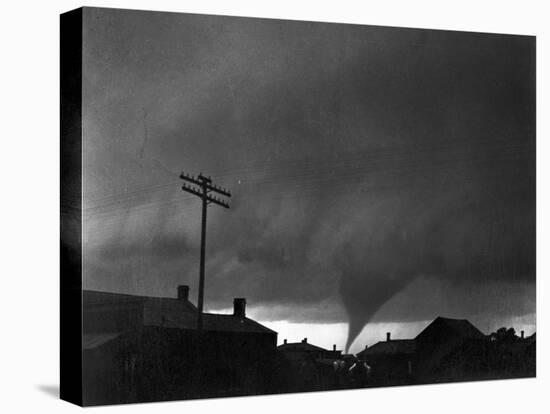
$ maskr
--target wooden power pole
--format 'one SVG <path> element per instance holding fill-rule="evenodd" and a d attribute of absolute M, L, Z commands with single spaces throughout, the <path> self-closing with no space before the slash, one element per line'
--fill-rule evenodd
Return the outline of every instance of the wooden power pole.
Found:
<path fill-rule="evenodd" d="M 214 192 L 227 197 L 231 197 L 231 193 L 226 189 L 213 185 L 210 177 L 203 176 L 202 173 L 196 177 L 185 174 L 182 172 L 179 177 L 186 182 L 182 185 L 182 190 L 202 198 L 201 242 L 200 263 L 198 305 L 197 330 L 202 332 L 203 324 L 203 311 L 204 295 L 205 273 L 206 228 L 207 208 L 209 204 L 216 204 L 225 208 L 229 208 L 229 204 L 222 199 L 212 196 L 211 193 Z"/>

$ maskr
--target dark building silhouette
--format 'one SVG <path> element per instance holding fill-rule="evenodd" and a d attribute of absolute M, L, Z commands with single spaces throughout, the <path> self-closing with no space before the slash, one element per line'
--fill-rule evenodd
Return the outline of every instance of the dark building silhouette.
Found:
<path fill-rule="evenodd" d="M 390 333 L 387 333 L 386 340 L 377 343 L 370 347 L 366 347 L 363 351 L 359 352 L 357 356 L 361 361 L 365 361 L 372 368 L 371 375 L 373 381 L 392 382 L 397 382 L 411 379 L 413 372 L 413 366 L 415 357 L 416 345 L 415 340 L 411 339 L 391 339 Z"/>
<path fill-rule="evenodd" d="M 197 308 L 189 300 L 189 287 L 179 285 L 176 298 L 145 297 L 92 291 L 83 291 L 84 313 L 83 355 L 84 363 L 84 402 L 88 405 L 115 403 L 324 390 L 363 387 L 534 376 L 536 367 L 536 334 L 526 338 L 504 328 L 486 336 L 467 320 L 438 317 L 413 339 L 392 339 L 389 332 L 385 339 L 355 355 L 342 355 L 335 345 L 331 351 L 310 343 L 306 339 L 291 343 L 286 340 L 277 348 L 277 333 L 246 317 L 246 299 L 234 298 L 233 314 L 203 314 L 203 331 L 197 332 Z M 364 361 L 369 365 L 368 375 L 357 378 L 351 367 L 360 366 Z"/>
<path fill-rule="evenodd" d="M 518 337 L 513 329 L 502 328 L 490 335 L 489 340 L 488 365 L 495 378 L 513 378 L 534 376 L 536 372 L 536 333 L 526 338 L 525 338 L 522 330 L 521 337 Z M 499 335 L 505 330 L 506 335 Z"/>
<path fill-rule="evenodd" d="M 188 299 L 189 290 L 188 286 L 178 286 L 177 298 L 146 297 L 93 291 L 83 291 L 83 353 L 85 369 L 85 404 L 95 404 L 254 394 L 267 392 L 270 388 L 269 381 L 276 350 L 277 333 L 269 329 L 246 316 L 246 301 L 242 298 L 235 298 L 233 314 L 203 314 L 203 331 L 197 332 L 197 308 Z"/>
<path fill-rule="evenodd" d="M 467 320 L 438 317 L 430 324 L 415 338 L 416 348 L 416 355 L 414 367 L 416 378 L 420 380 L 428 379 L 432 381 L 451 381 L 457 379 L 467 379 L 480 374 L 484 370 L 486 355 L 486 336 Z"/>
<path fill-rule="evenodd" d="M 329 389 L 334 382 L 334 362 L 342 357 L 342 351 L 336 349 L 336 344 L 331 351 L 308 342 L 306 337 L 299 342 L 289 343 L 285 338 L 284 343 L 277 348 L 278 354 L 276 375 L 279 381 L 279 390 L 283 392 L 296 391 L 305 391 Z"/>
<path fill-rule="evenodd" d="M 438 317 L 413 339 L 393 340 L 388 332 L 386 340 L 366 348 L 357 354 L 358 358 L 367 362 L 372 367 L 371 378 L 371 385 L 396 385 L 410 383 L 427 383 L 472 380 L 525 377 L 534 376 L 536 369 L 536 334 L 526 338 L 516 336 L 514 330 L 503 328 L 491 335 L 485 335 L 466 319 L 455 319 Z"/>

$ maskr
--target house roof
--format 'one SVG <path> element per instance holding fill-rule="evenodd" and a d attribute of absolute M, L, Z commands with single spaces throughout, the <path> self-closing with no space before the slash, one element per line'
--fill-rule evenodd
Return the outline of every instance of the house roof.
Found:
<path fill-rule="evenodd" d="M 328 350 L 312 344 L 305 342 L 297 342 L 295 343 L 288 343 L 278 346 L 278 349 L 282 351 L 292 351 L 297 352 L 295 351 L 306 352 L 328 352 Z"/>
<path fill-rule="evenodd" d="M 466 319 L 454 319 L 441 317 L 437 317 L 434 321 L 427 326 L 415 339 L 421 339 L 426 336 L 437 335 L 442 331 L 449 331 L 462 338 L 470 338 L 474 339 L 479 338 L 483 338 L 484 334 Z"/>
<path fill-rule="evenodd" d="M 415 352 L 416 348 L 416 344 L 414 339 L 404 339 L 400 340 L 381 341 L 370 347 L 365 349 L 357 354 L 359 356 L 389 355 L 402 354 L 411 354 Z"/>
<path fill-rule="evenodd" d="M 220 331 L 242 332 L 244 331 L 248 332 L 267 333 L 276 333 L 276 332 L 247 317 L 242 318 L 229 314 L 208 314 L 204 314 L 203 321 L 205 330 Z"/>
<path fill-rule="evenodd" d="M 89 309 L 93 307 L 112 306 L 122 306 L 126 305 L 135 306 L 146 305 L 149 307 L 155 307 L 167 309 L 173 309 L 177 307 L 179 311 L 190 312 L 197 312 L 197 307 L 188 300 L 180 300 L 173 298 L 146 296 L 141 296 L 118 293 L 98 291 L 88 290 L 83 290 L 83 303 L 84 309 Z"/>
<path fill-rule="evenodd" d="M 175 298 L 171 298 L 140 296 L 106 292 L 90 291 L 85 290 L 83 294 L 84 309 L 89 310 L 96 308 L 106 309 L 122 306 L 137 306 L 143 308 L 143 326 L 156 326 L 169 328 L 190 329 L 196 329 L 198 312 L 197 308 L 188 300 L 183 300 Z M 267 333 L 274 333 L 276 332 L 247 317 L 242 318 L 231 314 L 221 314 L 203 313 L 203 329 L 210 331 Z"/>
<path fill-rule="evenodd" d="M 85 309 L 96 306 L 122 305 L 131 304 L 140 304 L 150 298 L 143 296 L 137 296 L 125 294 L 90 290 L 83 290 L 82 295 L 83 307 Z"/>
<path fill-rule="evenodd" d="M 276 332 L 247 317 L 242 318 L 229 314 L 217 314 L 203 313 L 203 329 L 207 331 L 242 332 L 269 333 L 274 333 Z M 146 325 L 153 326 L 159 326 L 168 328 L 191 329 L 196 329 L 197 323 L 197 312 L 178 315 L 167 313 L 162 314 L 160 319 L 153 320 L 149 319 Z"/>

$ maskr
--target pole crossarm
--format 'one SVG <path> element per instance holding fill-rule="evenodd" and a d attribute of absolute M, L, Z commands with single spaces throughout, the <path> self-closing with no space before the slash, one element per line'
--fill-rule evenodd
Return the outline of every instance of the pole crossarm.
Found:
<path fill-rule="evenodd" d="M 230 208 L 229 204 L 228 204 L 221 199 L 216 197 L 213 197 L 209 195 L 205 197 L 208 204 L 212 203 L 217 204 L 225 208 Z M 186 184 L 183 184 L 182 189 L 183 190 L 187 192 L 195 195 L 202 198 L 203 194 L 198 190 Z"/>
<path fill-rule="evenodd" d="M 202 198 L 203 196 L 203 194 L 197 189 L 186 184 L 183 184 L 182 189 L 183 190 L 190 193 Z"/>
<path fill-rule="evenodd" d="M 211 184 L 212 181 L 210 177 L 206 177 L 201 174 L 197 177 L 191 176 L 182 172 L 180 175 L 180 178 L 193 184 L 201 186 L 205 186 L 208 192 L 213 191 L 225 196 L 231 197 L 231 193 L 227 189 Z"/>

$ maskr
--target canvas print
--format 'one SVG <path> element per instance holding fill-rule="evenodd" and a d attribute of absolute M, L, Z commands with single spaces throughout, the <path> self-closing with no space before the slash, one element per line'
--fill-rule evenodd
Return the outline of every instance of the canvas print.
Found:
<path fill-rule="evenodd" d="M 93 405 L 349 389 L 532 377 L 536 375 L 536 201 L 535 36 L 478 33 L 85 7 L 61 15 L 61 397 L 81 405 Z"/>

